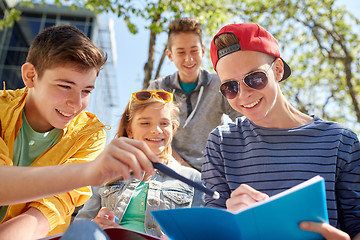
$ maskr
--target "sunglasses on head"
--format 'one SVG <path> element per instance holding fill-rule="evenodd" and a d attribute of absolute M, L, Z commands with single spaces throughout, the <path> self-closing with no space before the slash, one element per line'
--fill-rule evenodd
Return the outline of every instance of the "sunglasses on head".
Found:
<path fill-rule="evenodd" d="M 153 96 L 158 99 L 166 103 L 171 102 L 173 99 L 173 94 L 166 91 L 153 91 L 144 90 L 140 91 L 132 93 L 130 102 L 129 107 L 130 108 L 131 103 L 134 97 L 138 102 L 145 102 L 151 99 Z"/>
<path fill-rule="evenodd" d="M 267 71 L 269 71 L 272 67 L 276 59 L 275 57 L 275 59 L 271 64 L 269 68 L 266 71 L 260 70 L 253 72 L 247 74 L 242 80 L 243 83 L 250 88 L 258 90 L 264 89 L 268 82 Z M 239 89 L 240 81 L 238 80 L 232 79 L 221 84 L 220 87 L 220 91 L 224 97 L 225 96 L 228 99 L 232 99 L 236 97 L 239 91 Z"/>

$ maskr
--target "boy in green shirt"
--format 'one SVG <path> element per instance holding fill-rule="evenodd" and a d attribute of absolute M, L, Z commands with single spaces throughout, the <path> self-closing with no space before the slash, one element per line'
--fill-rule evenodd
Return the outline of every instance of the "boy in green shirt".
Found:
<path fill-rule="evenodd" d="M 1 206 L 0 215 L 1 219 L 0 232 L 2 239 L 34 239 L 62 232 L 67 228 L 75 207 L 83 204 L 91 194 L 91 189 L 85 185 L 99 185 L 104 182 L 120 176 L 129 177 L 129 169 L 133 169 L 135 176 L 140 177 L 142 170 L 153 172 L 149 158 L 158 161 L 144 143 L 124 138 L 114 139 L 104 151 L 105 139 L 104 125 L 93 114 L 82 111 L 87 107 L 91 92 L 94 88 L 97 75 L 106 61 L 106 55 L 95 46 L 86 35 L 74 26 L 58 26 L 44 29 L 32 42 L 26 61 L 21 70 L 25 88 L 16 90 L 0 90 L 0 198 Z"/>

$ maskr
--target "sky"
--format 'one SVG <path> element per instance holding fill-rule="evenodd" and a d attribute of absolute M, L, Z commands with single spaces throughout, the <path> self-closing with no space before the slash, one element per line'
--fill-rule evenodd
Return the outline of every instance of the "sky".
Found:
<path fill-rule="evenodd" d="M 117 107 L 113 112 L 114 120 L 112 124 L 106 123 L 112 126 L 112 129 L 116 129 L 122 113 L 130 98 L 132 92 L 138 91 L 142 89 L 144 74 L 143 68 L 148 56 L 148 51 L 149 31 L 144 29 L 145 23 L 143 20 L 139 19 L 135 21 L 138 27 L 139 31 L 137 34 L 131 34 L 128 30 L 123 20 L 110 16 L 110 18 L 113 18 L 115 23 L 115 32 L 117 56 L 116 64 L 117 86 Z M 345 5 L 347 9 L 360 19 L 360 1 L 356 0 L 339 0 L 336 2 L 340 5 Z M 173 64 L 166 57 L 161 70 L 161 74 L 162 76 L 174 73 L 177 70 Z M 157 56 L 159 56 L 167 39 L 166 33 L 162 33 L 158 38 L 156 44 L 156 50 Z M 111 139 L 113 136 L 114 132 L 111 131 L 107 133 Z M 159 59 L 155 59 L 154 65 L 157 66 Z M 206 46 L 207 50 L 208 52 L 208 46 Z M 101 116 L 99 116 L 99 117 L 101 121 Z"/>

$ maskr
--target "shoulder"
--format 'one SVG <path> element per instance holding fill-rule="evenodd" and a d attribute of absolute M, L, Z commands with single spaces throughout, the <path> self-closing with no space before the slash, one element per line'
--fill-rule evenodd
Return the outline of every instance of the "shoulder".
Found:
<path fill-rule="evenodd" d="M 175 171 L 183 176 L 193 180 L 200 180 L 201 175 L 200 172 L 195 169 L 191 167 L 184 166 L 177 162 L 175 159 L 171 158 L 169 161 L 169 162 L 168 166 Z"/>
<path fill-rule="evenodd" d="M 233 136 L 231 135 L 242 133 L 247 130 L 251 128 L 249 120 L 244 116 L 236 118 L 234 122 L 230 122 L 219 126 L 214 129 L 210 134 L 218 137 L 220 137 Z"/>
<path fill-rule="evenodd" d="M 330 121 L 324 120 L 316 116 L 314 116 L 314 121 L 313 119 L 312 124 L 309 125 L 309 129 L 314 130 L 312 131 L 317 131 L 319 135 L 326 135 L 332 138 L 339 138 L 351 140 L 358 141 L 358 138 L 355 132 L 354 132 L 350 129 L 337 122 Z"/>
<path fill-rule="evenodd" d="M 212 87 L 213 88 L 218 88 L 220 85 L 220 80 L 217 74 L 218 73 L 211 73 L 206 70 L 202 69 L 201 68 L 200 75 L 200 80 L 204 85 L 208 85 Z"/>
<path fill-rule="evenodd" d="M 191 167 L 184 166 L 180 166 L 178 169 L 178 172 L 182 175 L 194 181 L 199 182 L 201 179 L 201 173 L 197 170 Z"/>
<path fill-rule="evenodd" d="M 27 94 L 27 88 L 21 88 L 23 89 L 11 90 L 0 90 L 0 103 L 3 104 L 10 104 L 12 103 L 21 101 L 21 99 L 25 99 L 25 98 Z"/>
<path fill-rule="evenodd" d="M 167 90 L 168 88 L 172 88 L 175 83 L 176 73 L 173 73 L 175 74 L 165 76 L 151 81 L 150 82 L 148 89 L 149 90 L 155 90 L 162 89 Z"/>
<path fill-rule="evenodd" d="M 72 132 L 80 132 L 80 131 L 85 133 L 89 132 L 90 133 L 97 132 L 101 133 L 101 135 L 105 134 L 104 128 L 106 127 L 96 116 L 95 114 L 88 112 L 82 111 L 71 121 L 67 129 Z"/>

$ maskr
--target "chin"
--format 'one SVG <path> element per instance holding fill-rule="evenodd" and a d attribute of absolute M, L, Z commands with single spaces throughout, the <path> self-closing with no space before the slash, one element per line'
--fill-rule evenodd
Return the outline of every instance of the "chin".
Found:
<path fill-rule="evenodd" d="M 52 128 L 62 129 L 66 128 L 69 124 L 71 122 L 66 123 L 64 124 L 65 123 L 61 124 L 57 124 L 51 125 L 54 127 Z"/>
<path fill-rule="evenodd" d="M 151 149 L 152 152 L 156 155 L 157 155 L 161 154 L 164 150 L 165 149 Z"/>

